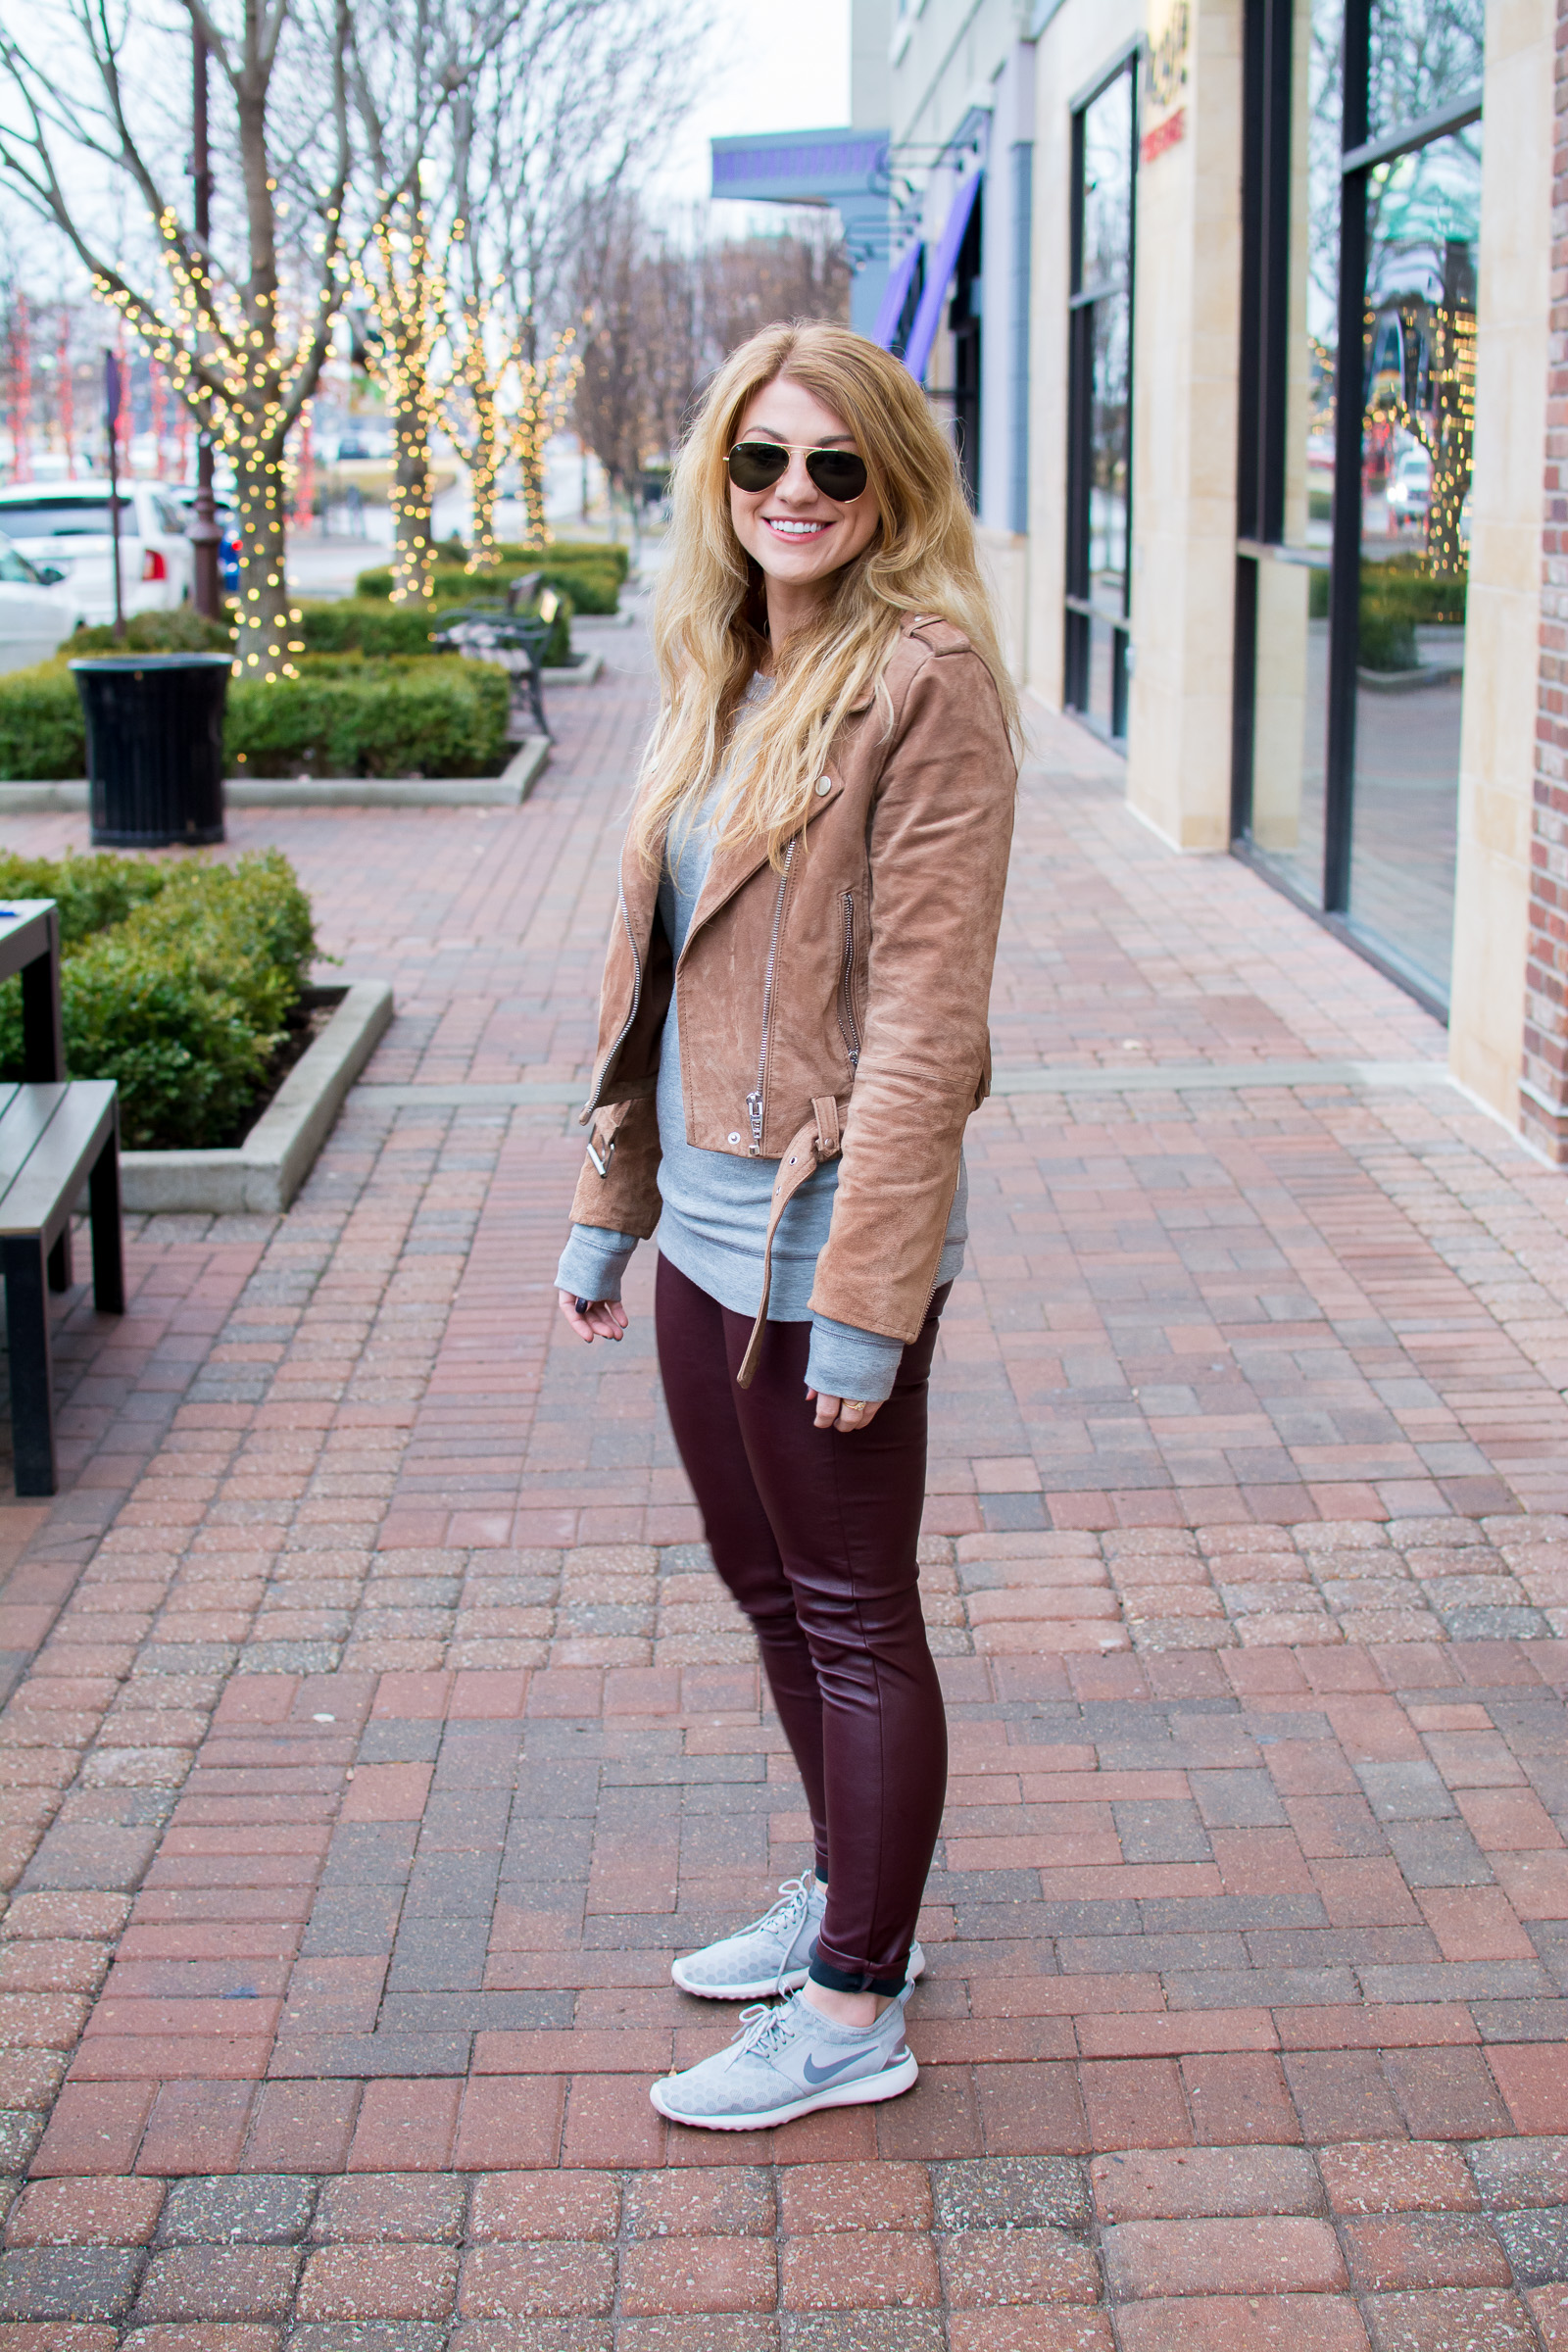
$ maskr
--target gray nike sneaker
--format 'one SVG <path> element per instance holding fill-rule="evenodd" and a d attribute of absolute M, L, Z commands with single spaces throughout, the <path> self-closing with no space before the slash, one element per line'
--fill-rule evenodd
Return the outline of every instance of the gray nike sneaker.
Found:
<path fill-rule="evenodd" d="M 782 2003 L 744 2010 L 739 2032 L 731 2045 L 680 2074 L 661 2078 L 651 2087 L 652 2104 L 668 2119 L 697 2128 L 723 2131 L 770 2129 L 821 2108 L 882 2101 L 899 2095 L 914 2084 L 919 2069 L 905 2040 L 905 1995 L 891 2001 L 872 2027 L 859 2031 L 833 2025 L 797 1994 Z"/>
<path fill-rule="evenodd" d="M 768 1912 L 740 1931 L 671 1964 L 676 1986 L 699 1997 L 734 2001 L 753 2001 L 793 1992 L 807 1982 L 809 1964 L 825 1911 L 826 1887 L 809 1871 L 780 1885 L 779 1898 Z M 910 1984 L 924 1972 L 924 1952 L 917 1941 L 911 1946 L 906 1981 Z"/>

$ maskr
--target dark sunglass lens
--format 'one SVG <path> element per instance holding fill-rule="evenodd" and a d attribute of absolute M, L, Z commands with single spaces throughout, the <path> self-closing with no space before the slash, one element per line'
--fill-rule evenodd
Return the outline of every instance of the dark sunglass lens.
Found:
<path fill-rule="evenodd" d="M 807 456 L 807 468 L 817 488 L 836 502 L 848 503 L 859 497 L 866 488 L 868 476 L 863 460 L 854 453 L 817 450 Z"/>
<path fill-rule="evenodd" d="M 745 443 L 732 448 L 727 461 L 730 479 L 735 486 L 747 492 L 758 492 L 770 487 L 781 479 L 788 468 L 789 457 L 787 450 L 769 443 Z"/>

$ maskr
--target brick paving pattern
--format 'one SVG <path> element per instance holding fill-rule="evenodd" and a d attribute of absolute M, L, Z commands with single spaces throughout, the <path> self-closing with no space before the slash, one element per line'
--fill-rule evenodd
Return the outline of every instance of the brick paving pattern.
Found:
<path fill-rule="evenodd" d="M 100 1321 L 78 1291 L 58 1333 L 68 1488 L 52 1505 L 0 1500 L 2 2168 L 0 2352 L 1546 2352 L 1568 2345 L 1568 1213 L 1560 1180 L 1440 1083 L 1441 1034 L 1417 1008 L 1237 864 L 1173 858 L 1130 820 L 1091 740 L 1048 721 L 1026 782 L 995 1018 L 1000 1092 L 971 1128 L 972 1246 L 942 1338 L 922 1575 L 955 1731 L 950 1807 L 921 1924 L 931 1971 L 909 2007 L 915 2092 L 757 2135 L 681 2132 L 649 2107 L 649 2078 L 723 2043 L 734 2018 L 674 1991 L 668 1958 L 736 1921 L 809 1858 L 803 1802 L 741 1622 L 711 1576 L 660 1407 L 639 1265 L 624 1348 L 583 1351 L 555 1326 L 551 1273 L 581 1143 L 564 1106 L 587 1051 L 615 838 L 647 695 L 640 636 L 628 631 L 601 687 L 558 700 L 559 756 L 522 811 L 247 812 L 233 846 L 278 842 L 298 862 L 346 974 L 393 978 L 400 1016 L 285 1219 L 151 1219 L 133 1228 L 131 1311 Z M 25 848 L 80 841 L 74 819 L 15 822 Z"/>

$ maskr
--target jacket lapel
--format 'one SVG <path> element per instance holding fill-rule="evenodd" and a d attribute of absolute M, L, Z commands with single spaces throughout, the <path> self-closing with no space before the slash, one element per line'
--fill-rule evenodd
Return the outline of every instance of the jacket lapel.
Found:
<path fill-rule="evenodd" d="M 688 929 L 682 962 L 700 932 L 767 861 L 766 844 L 753 838 L 714 853 Z M 843 778 L 828 769 L 831 791 L 819 797 L 813 792 L 807 818 L 807 827 L 835 803 L 844 790 Z"/>

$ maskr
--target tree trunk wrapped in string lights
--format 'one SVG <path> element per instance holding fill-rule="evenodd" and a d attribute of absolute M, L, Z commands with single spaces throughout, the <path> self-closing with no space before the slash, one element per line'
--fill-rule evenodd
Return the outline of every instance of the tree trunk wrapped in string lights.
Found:
<path fill-rule="evenodd" d="M 382 341 L 369 354 L 369 365 L 382 383 L 393 427 L 395 464 L 391 491 L 394 530 L 392 602 L 403 605 L 432 602 L 430 430 L 438 400 L 431 364 L 442 334 L 446 293 L 445 274 L 432 253 L 423 204 L 416 187 L 400 195 L 379 217 L 356 273 L 375 306 Z"/>
<path fill-rule="evenodd" d="M 160 116 L 139 138 L 122 58 L 124 29 L 97 8 L 72 12 L 80 58 L 62 57 L 57 42 L 31 56 L 12 30 L 0 30 L 0 67 L 15 101 L 0 133 L 0 166 L 32 211 L 56 223 L 89 270 L 96 293 L 118 310 L 167 374 L 202 430 L 211 430 L 235 468 L 241 545 L 235 666 L 267 681 L 291 674 L 290 653 L 299 650 L 285 585 L 286 439 L 319 378 L 343 292 L 342 215 L 350 169 L 346 63 L 352 29 L 348 0 L 335 0 L 331 16 L 297 23 L 286 0 L 250 0 L 229 41 L 199 0 L 185 0 L 190 23 L 204 37 L 229 97 L 244 232 L 242 266 L 232 267 L 200 240 L 166 195 L 151 160 L 170 148 Z M 79 207 L 61 180 L 55 156 L 70 149 L 74 188 L 85 153 L 132 182 L 157 227 L 171 292 L 166 300 L 115 259 L 105 240 L 100 208 Z M 288 73 L 313 72 L 325 102 L 308 136 L 274 137 L 268 113 L 281 55 Z M 300 263 L 292 288 L 285 286 L 280 245 Z M 138 58 L 137 82 L 147 82 L 146 58 Z"/>
<path fill-rule="evenodd" d="M 566 419 L 581 370 L 581 361 L 572 350 L 576 329 L 564 328 L 543 361 L 517 356 L 518 406 L 509 420 L 512 449 L 519 469 L 521 501 L 526 514 L 522 544 L 532 553 L 545 550 L 553 537 L 545 513 L 544 454 L 549 442 Z"/>
<path fill-rule="evenodd" d="M 498 479 L 506 452 L 508 424 L 500 410 L 502 380 L 515 354 L 511 346 L 493 360 L 493 306 L 485 290 L 475 287 L 466 294 L 447 329 L 454 367 L 442 393 L 445 421 L 468 469 L 471 515 L 470 550 L 466 569 L 477 576 L 494 571 L 499 564 L 494 522 Z M 461 220 L 454 228 L 454 244 L 460 243 L 464 225 Z"/>

